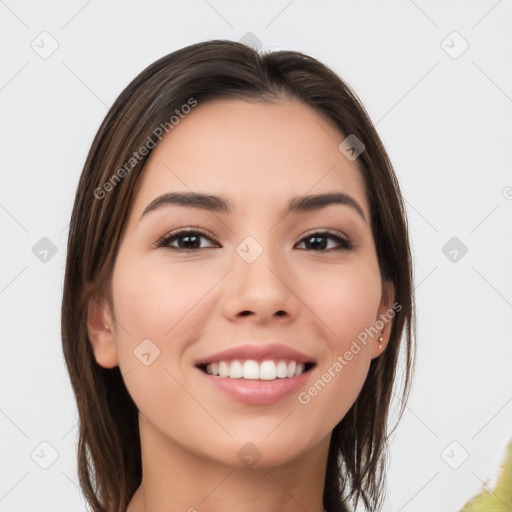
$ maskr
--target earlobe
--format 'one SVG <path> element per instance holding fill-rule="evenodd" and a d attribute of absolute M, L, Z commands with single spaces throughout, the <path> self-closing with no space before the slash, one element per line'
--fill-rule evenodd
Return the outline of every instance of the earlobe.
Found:
<path fill-rule="evenodd" d="M 117 345 L 113 317 L 110 313 L 110 308 L 106 300 L 102 299 L 90 299 L 88 306 L 87 329 L 89 338 L 95 357 L 97 363 L 104 368 L 113 368 L 119 364 L 117 353 Z"/>
<path fill-rule="evenodd" d="M 394 307 L 394 303 L 395 291 L 393 282 L 389 281 L 385 281 L 382 286 L 382 290 L 381 301 L 375 323 L 375 327 L 379 332 L 375 337 L 371 352 L 372 359 L 382 354 L 386 348 L 390 338 L 391 328 L 393 323 L 393 319 L 396 313 Z"/>

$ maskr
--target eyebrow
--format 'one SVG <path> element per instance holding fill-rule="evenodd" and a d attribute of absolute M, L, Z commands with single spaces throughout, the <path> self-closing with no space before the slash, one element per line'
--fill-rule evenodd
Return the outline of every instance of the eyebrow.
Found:
<path fill-rule="evenodd" d="M 218 196 L 192 192 L 170 192 L 157 197 L 147 205 L 142 214 L 141 219 L 150 212 L 161 208 L 167 205 L 176 205 L 194 208 L 217 213 L 231 213 L 233 209 L 232 203 L 226 198 Z M 299 213 L 318 210 L 333 204 L 340 204 L 348 206 L 354 210 L 366 221 L 366 218 L 363 210 L 357 201 L 348 194 L 340 192 L 333 192 L 321 194 L 298 196 L 291 199 L 284 211 L 282 215 L 283 217 L 291 213 Z"/>

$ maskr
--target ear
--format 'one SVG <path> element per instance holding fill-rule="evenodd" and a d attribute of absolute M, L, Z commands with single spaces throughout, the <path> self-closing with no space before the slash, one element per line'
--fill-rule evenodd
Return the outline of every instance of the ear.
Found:
<path fill-rule="evenodd" d="M 114 322 L 110 306 L 105 298 L 96 299 L 90 298 L 88 305 L 87 328 L 90 342 L 92 346 L 96 361 L 99 365 L 105 368 L 113 368 L 119 364 Z"/>
<path fill-rule="evenodd" d="M 381 301 L 378 310 L 374 325 L 378 333 L 373 339 L 372 344 L 371 355 L 372 359 L 382 354 L 389 343 L 390 335 L 394 317 L 401 307 L 394 308 L 395 290 L 394 285 L 392 281 L 383 281 L 382 288 Z M 382 341 L 379 340 L 382 336 Z"/>

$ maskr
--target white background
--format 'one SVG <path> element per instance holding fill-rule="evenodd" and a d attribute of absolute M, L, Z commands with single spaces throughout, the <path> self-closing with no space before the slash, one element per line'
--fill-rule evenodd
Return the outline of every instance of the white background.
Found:
<path fill-rule="evenodd" d="M 407 203 L 414 255 L 418 320 L 418 363 L 412 396 L 392 443 L 385 512 L 455 512 L 488 481 L 492 484 L 507 443 L 512 436 L 512 169 L 512 69 L 512 1 L 302 1 L 244 2 L 214 0 L 126 2 L 104 1 L 27 2 L 8 0 L 0 2 L 1 65 L 0 76 L 1 140 L 0 214 L 2 261 L 0 268 L 1 345 L 0 372 L 0 512 L 55 511 L 85 511 L 75 472 L 76 410 L 62 355 L 60 335 L 60 307 L 68 224 L 76 185 L 94 134 L 112 102 L 137 73 L 158 58 L 188 44 L 215 38 L 239 40 L 250 31 L 261 41 L 264 50 L 285 49 L 304 51 L 331 67 L 353 87 L 365 105 L 392 159 Z M 58 247 L 56 255 L 44 264 L 32 253 L 32 246 L 46 236 Z M 453 263 L 441 249 L 454 236 L 467 245 L 468 253 Z M 452 441 L 458 442 L 446 452 L 456 463 L 466 450 L 470 457 L 457 469 L 452 469 L 440 455 Z M 43 60 L 33 48 L 44 36 L 44 48 L 51 48 L 52 37 L 59 44 L 55 53 Z M 48 469 L 41 468 L 30 455 L 36 448 L 42 462 L 52 454 L 47 441 L 59 455 Z M 464 43 L 455 30 L 470 46 L 456 58 Z"/>

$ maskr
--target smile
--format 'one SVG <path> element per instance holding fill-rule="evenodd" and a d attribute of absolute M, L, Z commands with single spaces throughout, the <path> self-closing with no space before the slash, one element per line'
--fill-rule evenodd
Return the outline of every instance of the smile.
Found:
<path fill-rule="evenodd" d="M 230 361 L 228 360 L 210 363 L 199 366 L 205 373 L 222 378 L 272 381 L 278 379 L 287 379 L 297 377 L 310 370 L 315 365 L 312 363 L 305 363 L 296 361 L 276 360 L 269 359 L 262 361 L 257 361 L 252 359 L 242 360 L 236 359 Z"/>
<path fill-rule="evenodd" d="M 268 405 L 277 403 L 297 393 L 306 386 L 313 370 L 317 365 L 316 359 L 313 355 L 304 353 L 294 348 L 289 344 L 270 344 L 262 342 L 237 345 L 209 355 L 195 361 L 195 367 L 212 389 L 229 399 L 239 402 L 252 405 Z"/>

